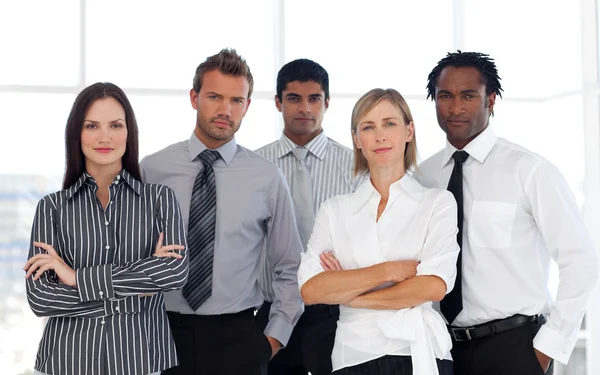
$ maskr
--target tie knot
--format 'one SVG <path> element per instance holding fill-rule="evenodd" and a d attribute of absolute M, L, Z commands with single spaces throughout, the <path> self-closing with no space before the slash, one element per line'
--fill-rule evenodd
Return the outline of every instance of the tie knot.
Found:
<path fill-rule="evenodd" d="M 309 150 L 303 147 L 296 147 L 292 149 L 292 152 L 297 159 L 301 161 L 304 161 L 306 158 L 308 151 Z"/>
<path fill-rule="evenodd" d="M 468 157 L 470 155 L 465 151 L 456 151 L 452 156 L 453 160 L 454 158 L 455 163 L 464 163 Z"/>
<path fill-rule="evenodd" d="M 216 151 L 207 149 L 203 151 L 202 151 L 199 156 L 203 164 L 212 166 L 212 165 L 216 160 L 220 158 L 220 155 L 218 151 Z"/>

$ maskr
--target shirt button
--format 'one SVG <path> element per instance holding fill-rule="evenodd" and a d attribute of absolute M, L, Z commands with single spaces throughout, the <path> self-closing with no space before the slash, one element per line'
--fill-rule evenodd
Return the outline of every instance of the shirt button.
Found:
<path fill-rule="evenodd" d="M 110 246 L 109 245 L 106 245 L 105 249 L 108 249 L 106 250 L 110 249 Z"/>
<path fill-rule="evenodd" d="M 105 221 L 105 225 L 108 226 L 109 224 L 109 222 L 107 221 Z"/>
<path fill-rule="evenodd" d="M 116 311 L 120 311 L 120 309 L 118 306 L 116 307 L 115 308 Z"/>
<path fill-rule="evenodd" d="M 104 294 L 103 291 L 99 291 L 99 295 L 102 296 Z"/>
<path fill-rule="evenodd" d="M 113 202 L 111 201 L 110 200 L 109 205 L 112 205 Z"/>
<path fill-rule="evenodd" d="M 101 324 L 104 325 L 105 323 L 104 319 L 103 321 L 102 319 Z"/>

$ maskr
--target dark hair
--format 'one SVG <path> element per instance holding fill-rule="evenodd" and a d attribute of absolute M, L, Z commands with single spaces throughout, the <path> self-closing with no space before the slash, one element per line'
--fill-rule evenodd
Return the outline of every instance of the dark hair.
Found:
<path fill-rule="evenodd" d="M 277 85 L 276 90 L 277 96 L 280 100 L 282 97 L 282 93 L 285 89 L 288 83 L 296 81 L 303 82 L 313 81 L 319 84 L 324 92 L 325 100 L 329 99 L 329 77 L 327 72 L 320 64 L 308 59 L 297 59 L 286 64 L 279 70 L 277 78 Z"/>
<path fill-rule="evenodd" d="M 249 67 L 244 58 L 237 54 L 235 49 L 224 48 L 219 53 L 209 57 L 197 67 L 193 81 L 193 88 L 196 93 L 199 93 L 202 85 L 204 74 L 211 71 L 217 70 L 226 75 L 231 75 L 235 77 L 241 76 L 245 76 L 249 83 L 248 99 L 251 97 L 253 90 L 253 77 Z"/>
<path fill-rule="evenodd" d="M 118 101 L 122 106 L 125 112 L 125 118 L 128 135 L 126 149 L 122 159 L 123 168 L 139 181 L 142 181 L 138 160 L 139 147 L 138 146 L 138 129 L 134 112 L 131 105 L 124 92 L 117 86 L 111 83 L 103 83 L 99 82 L 87 87 L 79 93 L 73 105 L 68 119 L 65 131 L 65 150 L 66 168 L 63 183 L 63 189 L 67 189 L 75 183 L 85 171 L 85 157 L 82 150 L 81 141 L 81 134 L 86 113 L 89 108 L 96 100 L 111 97 Z"/>
<path fill-rule="evenodd" d="M 463 52 L 459 50 L 455 53 L 448 53 L 445 58 L 439 61 L 435 68 L 429 73 L 427 88 L 428 93 L 427 98 L 435 99 L 435 87 L 440 74 L 444 68 L 449 66 L 456 67 L 474 67 L 479 71 L 484 81 L 486 88 L 486 94 L 489 95 L 495 93 L 500 97 L 503 90 L 500 83 L 501 78 L 498 76 L 498 72 L 493 58 L 486 54 L 475 52 Z"/>

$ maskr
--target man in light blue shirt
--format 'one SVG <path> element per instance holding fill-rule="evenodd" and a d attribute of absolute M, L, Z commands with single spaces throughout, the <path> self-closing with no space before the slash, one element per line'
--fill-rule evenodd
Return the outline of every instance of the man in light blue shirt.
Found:
<path fill-rule="evenodd" d="M 293 213 L 292 202 L 285 178 L 276 166 L 236 143 L 234 136 L 249 106 L 253 83 L 252 75 L 245 61 L 233 50 L 224 49 L 218 54 L 210 57 L 197 68 L 193 88 L 190 93 L 192 107 L 197 111 L 196 127 L 189 140 L 174 144 L 144 159 L 141 164 L 145 182 L 165 184 L 174 190 L 181 205 L 182 215 L 188 231 L 188 244 L 191 260 L 189 283 L 201 280 L 212 271 L 209 296 L 198 305 L 189 296 L 201 288 L 202 281 L 186 295 L 186 289 L 164 294 L 170 322 L 177 349 L 180 365 L 163 373 L 168 375 L 181 374 L 266 374 L 267 363 L 288 340 L 295 325 L 303 310 L 297 282 L 297 271 L 302 247 Z M 195 278 L 193 262 L 206 255 L 193 247 L 191 219 L 210 211 L 206 206 L 216 204 L 211 250 L 212 268 L 198 262 Z M 257 280 L 262 249 L 265 248 L 273 279 L 274 301 L 268 323 L 262 332 L 254 317 L 254 312 L 264 301 Z M 196 215 L 193 198 L 203 170 L 213 179 L 217 198 L 204 200 Z M 208 148 L 216 155 L 211 168 L 203 156 Z M 201 221 L 200 232 L 211 227 L 208 221 Z"/>

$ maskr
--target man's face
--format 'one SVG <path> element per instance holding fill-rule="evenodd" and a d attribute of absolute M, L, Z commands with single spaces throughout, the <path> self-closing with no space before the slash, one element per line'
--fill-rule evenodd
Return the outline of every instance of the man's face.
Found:
<path fill-rule="evenodd" d="M 325 94 L 320 84 L 313 81 L 302 82 L 298 81 L 294 81 L 288 83 L 282 93 L 282 99 L 277 96 L 275 98 L 277 109 L 283 114 L 285 132 L 292 135 L 303 136 L 311 134 L 318 134 L 321 130 L 324 115 L 328 107 L 329 99 L 325 99 Z"/>
<path fill-rule="evenodd" d="M 454 67 L 450 66 L 443 69 L 438 78 L 436 84 L 435 101 L 438 124 L 446 134 L 449 142 L 458 149 L 462 149 L 487 127 L 492 109 L 495 103 L 496 93 L 487 95 L 485 84 L 479 71 L 473 67 Z"/>
<path fill-rule="evenodd" d="M 190 92 L 190 99 L 193 108 L 197 110 L 197 120 L 195 134 L 207 147 L 214 149 L 230 141 L 238 130 L 250 104 L 249 94 L 249 82 L 245 76 L 234 76 L 224 74 L 217 70 L 213 70 L 204 74 L 200 92 L 196 93 L 192 88 Z"/>

